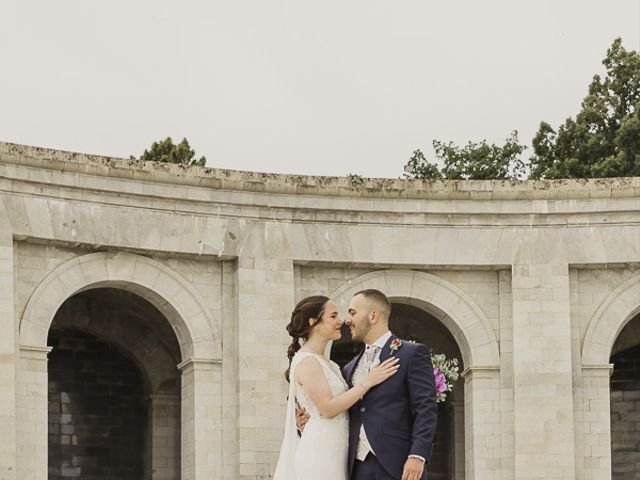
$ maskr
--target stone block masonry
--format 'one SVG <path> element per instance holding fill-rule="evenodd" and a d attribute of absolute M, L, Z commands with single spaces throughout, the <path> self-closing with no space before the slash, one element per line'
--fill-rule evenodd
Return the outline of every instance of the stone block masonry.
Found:
<path fill-rule="evenodd" d="M 393 302 L 422 310 L 447 330 L 464 360 L 465 371 L 450 433 L 455 445 L 455 480 L 604 480 L 632 474 L 636 454 L 629 450 L 637 406 L 633 390 L 619 390 L 609 377 L 614 343 L 626 351 L 640 344 L 640 327 L 626 330 L 640 321 L 640 178 L 510 182 L 490 181 L 424 182 L 401 179 L 363 179 L 355 185 L 346 178 L 262 174 L 132 161 L 0 143 L 0 480 L 48 480 L 49 474 L 75 476 L 77 465 L 65 465 L 47 452 L 74 446 L 61 401 L 47 387 L 58 372 L 46 341 L 54 314 L 68 298 L 95 288 L 123 291 L 151 303 L 166 324 L 160 339 L 149 341 L 125 321 L 118 322 L 117 337 L 138 336 L 146 358 L 152 358 L 162 338 L 175 336 L 177 361 L 154 364 L 154 373 L 170 369 L 181 382 L 180 393 L 155 395 L 148 400 L 152 413 L 149 425 L 151 480 L 267 480 L 272 476 L 281 440 L 286 397 L 285 354 L 289 339 L 284 329 L 296 299 L 312 293 L 335 295 L 342 309 L 355 288 L 379 288 L 391 295 Z M 66 377 L 81 359 L 62 360 Z M 102 316 L 101 334 L 109 338 L 107 314 Z M 48 401 L 58 421 L 49 423 Z M 81 316 L 78 325 L 90 326 Z"/>

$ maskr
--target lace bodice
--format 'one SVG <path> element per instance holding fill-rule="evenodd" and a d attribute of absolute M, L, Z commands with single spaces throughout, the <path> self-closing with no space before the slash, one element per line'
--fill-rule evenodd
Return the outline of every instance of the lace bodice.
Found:
<path fill-rule="evenodd" d="M 292 361 L 290 373 L 290 380 L 295 383 L 295 368 L 306 358 L 310 356 L 316 358 L 322 367 L 330 388 L 334 396 L 340 395 L 348 390 L 348 386 L 343 378 L 338 365 L 325 357 L 309 352 L 297 352 Z M 302 386 L 296 383 L 295 388 L 295 396 L 301 406 L 307 411 L 311 418 L 323 418 L 315 405 L 309 397 Z M 343 412 L 334 418 L 342 417 L 341 420 L 348 421 L 347 412 Z"/>

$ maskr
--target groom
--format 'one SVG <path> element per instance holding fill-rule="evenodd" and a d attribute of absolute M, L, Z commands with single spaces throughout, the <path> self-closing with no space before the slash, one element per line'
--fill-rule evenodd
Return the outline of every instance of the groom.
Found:
<path fill-rule="evenodd" d="M 343 368 L 343 375 L 350 387 L 363 381 L 370 367 L 392 356 L 399 358 L 400 370 L 386 381 L 370 389 L 367 394 L 350 409 L 349 467 L 351 480 L 426 480 L 437 417 L 435 383 L 430 355 L 424 345 L 400 340 L 387 329 L 392 306 L 386 296 L 378 290 L 368 289 L 356 293 L 350 303 L 346 322 L 350 329 L 353 340 L 364 342 L 367 348 Z"/>

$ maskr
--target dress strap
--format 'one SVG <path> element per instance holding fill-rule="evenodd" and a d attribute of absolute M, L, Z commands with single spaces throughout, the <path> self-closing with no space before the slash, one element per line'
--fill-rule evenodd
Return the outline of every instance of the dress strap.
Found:
<path fill-rule="evenodd" d="M 317 355 L 313 353 L 309 352 L 301 351 L 297 351 L 292 360 L 289 373 L 289 377 L 293 384 L 295 377 L 295 369 L 305 358 L 310 357 L 317 357 Z"/>
<path fill-rule="evenodd" d="M 304 351 L 298 351 L 294 356 L 292 360 L 292 368 L 302 362 L 305 358 L 312 357 L 317 359 L 322 364 L 326 364 L 327 362 L 325 358 L 315 353 Z"/>

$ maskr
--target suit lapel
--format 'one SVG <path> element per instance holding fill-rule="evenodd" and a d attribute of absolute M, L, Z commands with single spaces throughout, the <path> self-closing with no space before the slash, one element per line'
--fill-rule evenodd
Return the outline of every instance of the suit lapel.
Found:
<path fill-rule="evenodd" d="M 391 352 L 390 345 L 393 340 L 398 338 L 398 337 L 392 334 L 385 344 L 380 353 L 379 359 L 380 363 L 384 362 L 386 360 L 391 357 Z"/>

